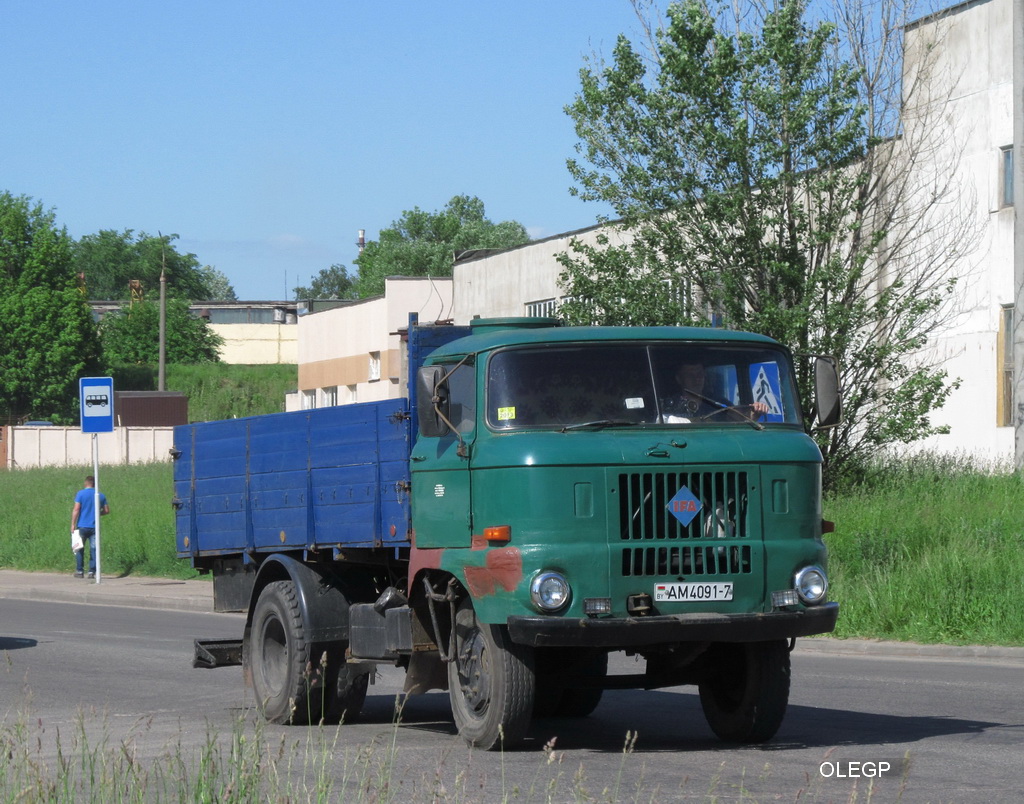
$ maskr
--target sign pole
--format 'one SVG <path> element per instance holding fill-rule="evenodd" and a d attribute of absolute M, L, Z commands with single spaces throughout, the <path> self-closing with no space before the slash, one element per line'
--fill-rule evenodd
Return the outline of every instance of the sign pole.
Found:
<path fill-rule="evenodd" d="M 99 584 L 101 579 L 101 544 L 100 539 L 101 507 L 100 502 L 101 498 L 98 468 L 99 464 L 98 433 L 92 433 L 92 446 L 94 489 L 94 506 L 95 528 L 94 536 L 95 542 L 96 562 L 95 583 Z"/>
<path fill-rule="evenodd" d="M 99 461 L 98 434 L 102 432 L 114 432 L 114 391 L 112 378 L 108 377 L 81 378 L 79 382 L 79 398 L 81 427 L 82 433 L 92 433 L 92 446 L 94 489 L 94 544 L 96 556 L 95 581 L 98 585 L 101 580 L 101 547 L 100 542 L 101 498 L 98 467 Z"/>

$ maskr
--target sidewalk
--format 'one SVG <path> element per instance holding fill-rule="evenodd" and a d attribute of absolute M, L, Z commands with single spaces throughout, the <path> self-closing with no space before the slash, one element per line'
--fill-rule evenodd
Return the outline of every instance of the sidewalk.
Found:
<path fill-rule="evenodd" d="M 183 611 L 213 612 L 213 587 L 211 579 L 177 580 L 133 576 L 123 577 L 101 574 L 100 582 L 74 577 L 70 571 L 65 574 L 0 570 L 0 599 L 16 599 L 165 609 Z"/>
<path fill-rule="evenodd" d="M 63 574 L 0 570 L 0 599 L 12 599 L 68 602 L 202 612 L 213 612 L 212 580 L 204 579 L 183 581 L 132 576 L 125 577 L 103 576 L 98 584 L 93 580 L 74 578 L 70 572 Z M 927 658 L 956 660 L 973 659 L 1024 664 L 1024 647 L 938 645 L 859 639 L 836 639 L 829 637 L 816 637 L 797 640 L 796 654 L 820 654 L 903 658 Z"/>

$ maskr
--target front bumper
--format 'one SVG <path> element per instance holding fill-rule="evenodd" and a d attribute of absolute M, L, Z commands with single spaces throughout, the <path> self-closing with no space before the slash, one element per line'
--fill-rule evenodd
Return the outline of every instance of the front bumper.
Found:
<path fill-rule="evenodd" d="M 775 611 L 767 613 L 721 614 L 710 613 L 618 618 L 582 618 L 564 619 L 536 616 L 510 616 L 507 622 L 512 642 L 537 647 L 602 647 L 614 650 L 652 645 L 686 642 L 748 642 L 795 638 L 834 631 L 840 605 L 834 601 L 816 607 L 795 611 Z"/>

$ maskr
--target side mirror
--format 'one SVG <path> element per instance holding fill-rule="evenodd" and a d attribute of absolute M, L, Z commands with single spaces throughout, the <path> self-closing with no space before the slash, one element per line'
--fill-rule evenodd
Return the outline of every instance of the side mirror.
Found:
<path fill-rule="evenodd" d="M 446 435 L 450 430 L 443 418 L 450 418 L 450 404 L 447 383 L 440 382 L 446 373 L 442 366 L 424 366 L 417 371 L 417 412 L 419 423 L 419 434 L 424 437 L 438 437 Z"/>
<path fill-rule="evenodd" d="M 815 379 L 815 400 L 817 424 L 819 428 L 836 426 L 841 420 L 841 399 L 837 363 L 834 357 L 816 357 L 814 369 Z"/>

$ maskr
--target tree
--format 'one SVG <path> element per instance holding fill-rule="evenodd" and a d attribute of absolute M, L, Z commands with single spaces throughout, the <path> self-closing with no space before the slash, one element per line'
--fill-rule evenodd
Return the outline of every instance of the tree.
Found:
<path fill-rule="evenodd" d="M 561 312 L 574 323 L 706 324 L 713 315 L 732 327 L 769 334 L 801 352 L 837 355 L 846 392 L 846 424 L 817 434 L 831 478 L 847 466 L 893 442 L 910 442 L 935 432 L 927 417 L 951 391 L 943 369 L 919 356 L 930 334 L 941 325 L 956 262 L 970 242 L 970 228 L 960 216 L 941 222 L 934 217 L 940 201 L 954 201 L 956 188 L 936 169 L 930 184 L 906 173 L 925 145 L 906 130 L 892 131 L 893 116 L 882 112 L 884 93 L 899 93 L 899 84 L 865 83 L 872 55 L 837 39 L 834 24 L 809 24 L 802 1 L 767 7 L 754 0 L 735 6 L 732 19 L 694 0 L 669 6 L 664 25 L 650 24 L 646 55 L 620 36 L 611 63 L 581 70 L 582 90 L 566 111 L 574 119 L 583 161 L 568 161 L 580 198 L 609 202 L 621 219 L 597 247 L 578 244 L 562 257 L 561 281 L 570 299 Z M 805 410 L 811 411 L 809 369 L 801 362 L 799 374 Z M 927 255 L 921 245 L 922 229 L 933 237 Z"/>
<path fill-rule="evenodd" d="M 25 196 L 16 197 L 4 191 L 0 196 L 0 415 L 12 418 L 29 415 L 33 418 L 70 422 L 78 406 L 78 378 L 100 372 L 99 346 L 90 310 L 77 287 L 71 264 L 72 241 L 65 229 L 57 229 L 54 214 Z"/>
<path fill-rule="evenodd" d="M 348 299 L 357 298 L 355 287 L 355 277 L 351 276 L 345 266 L 340 264 L 336 264 L 321 270 L 308 287 L 300 286 L 293 289 L 295 299 L 301 300 L 320 299 Z"/>
<path fill-rule="evenodd" d="M 455 253 L 472 249 L 507 249 L 529 241 L 524 225 L 513 221 L 495 223 L 486 218 L 484 204 L 479 198 L 460 195 L 452 198 L 441 212 L 428 213 L 417 208 L 404 212 L 402 217 L 380 232 L 379 240 L 369 242 L 355 262 L 360 269 L 356 286 L 360 299 L 384 293 L 384 279 L 389 276 L 451 276 Z"/>
<path fill-rule="evenodd" d="M 130 298 L 129 281 L 139 280 L 144 294 L 148 296 L 159 293 L 159 278 L 163 267 L 168 287 L 181 297 L 193 300 L 219 300 L 236 298 L 234 292 L 224 275 L 210 266 L 202 266 L 195 254 L 180 254 L 172 244 L 179 236 L 175 234 L 154 237 L 143 232 L 102 230 L 96 234 L 83 236 L 74 246 L 74 270 L 84 277 L 86 292 L 90 300 L 125 300 Z"/>
<path fill-rule="evenodd" d="M 207 265 L 202 267 L 199 272 L 208 294 L 202 301 L 237 301 L 236 292 L 225 274 L 216 268 Z M 197 301 L 201 299 L 193 299 Z"/>
<path fill-rule="evenodd" d="M 156 365 L 159 359 L 159 304 L 155 301 L 146 300 L 124 305 L 120 311 L 108 314 L 101 322 L 99 330 L 105 356 L 110 365 Z M 166 302 L 166 346 L 165 359 L 167 363 L 188 364 L 219 362 L 218 350 L 223 341 L 210 327 L 206 321 L 189 313 L 189 301 L 171 296 Z"/>

